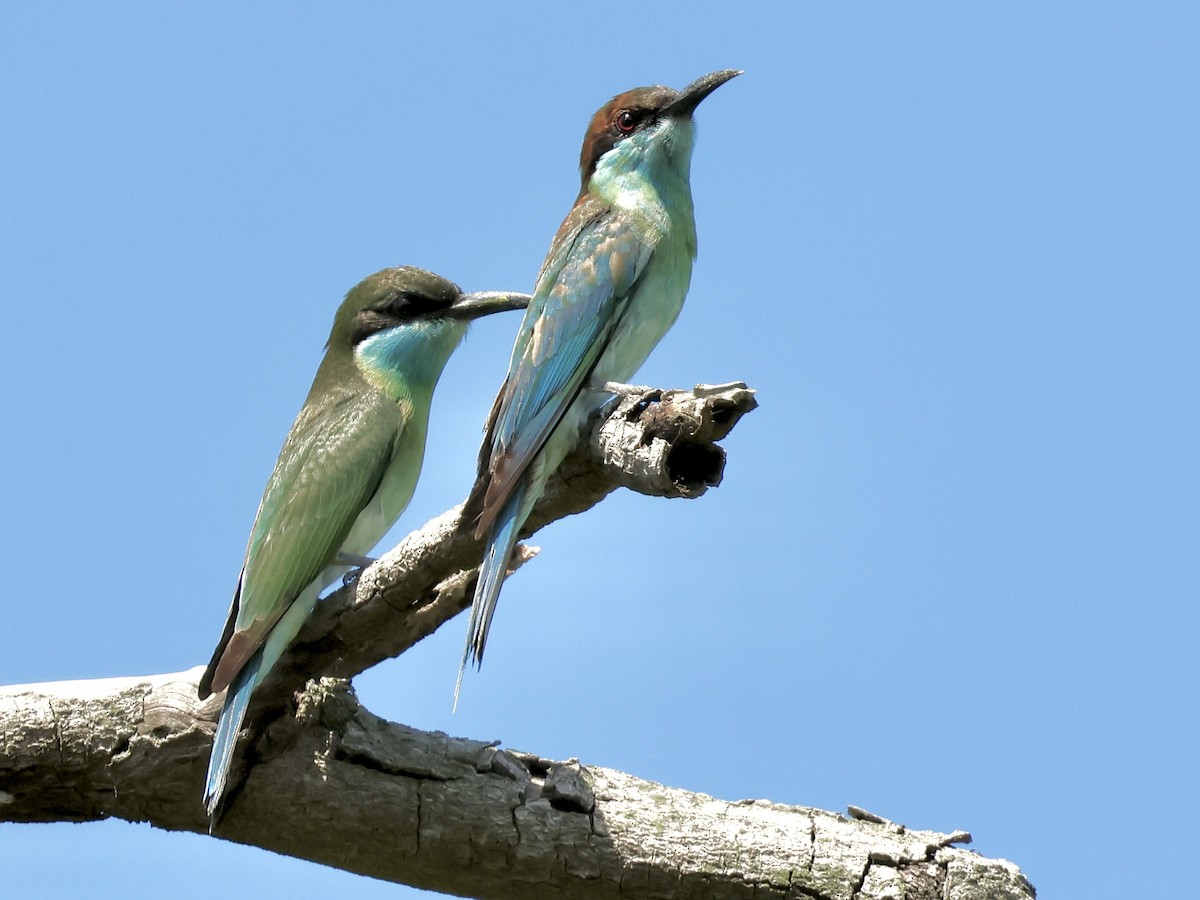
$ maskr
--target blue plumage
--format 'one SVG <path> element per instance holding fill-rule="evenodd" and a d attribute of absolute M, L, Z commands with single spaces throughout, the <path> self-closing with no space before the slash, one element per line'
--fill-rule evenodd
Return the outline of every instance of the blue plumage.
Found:
<path fill-rule="evenodd" d="M 551 245 L 513 348 L 508 374 L 489 419 L 478 479 L 463 517 L 488 542 L 476 590 L 455 696 L 456 704 L 467 661 L 480 662 L 512 549 L 548 478 L 578 441 L 581 428 L 605 398 L 602 385 L 627 382 L 677 318 L 689 285 L 697 244 L 689 180 L 694 108 L 717 87 L 740 72 L 728 70 L 705 76 L 678 93 L 664 87 L 640 88 L 616 96 L 594 115 L 581 151 L 581 192 Z"/>
<path fill-rule="evenodd" d="M 228 689 L 226 700 L 214 737 L 206 779 L 204 798 L 205 807 L 210 817 L 210 832 L 220 815 L 219 804 L 225 790 L 227 777 L 239 732 L 254 689 L 258 683 L 263 654 L 261 649 L 255 653 L 238 674 Z"/>

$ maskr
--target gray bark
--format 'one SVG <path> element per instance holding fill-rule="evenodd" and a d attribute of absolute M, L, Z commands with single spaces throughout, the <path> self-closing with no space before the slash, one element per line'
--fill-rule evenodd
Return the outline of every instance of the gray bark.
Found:
<path fill-rule="evenodd" d="M 1034 890 L 1011 863 L 986 859 L 958 847 L 969 835 L 911 831 L 855 809 L 848 816 L 760 801 L 728 802 L 647 782 L 609 769 L 544 759 L 486 743 L 421 732 L 377 718 L 359 704 L 347 679 L 416 642 L 468 605 L 481 547 L 457 527 L 458 509 L 428 523 L 365 571 L 356 583 L 323 602 L 294 647 L 255 695 L 226 814 L 215 835 L 367 875 L 439 891 L 486 898 L 620 897 L 1031 898 Z M 167 675 L 0 688 L 0 822 L 85 821 L 113 816 L 170 830 L 207 831 L 200 790 L 221 698 L 195 699 L 200 668 Z M 598 421 L 549 487 L 527 530 L 588 508 L 620 485 L 659 496 L 695 497 L 719 482 L 725 454 L 716 444 L 755 403 L 744 384 L 682 392 L 643 390 L 627 396 Z"/>
<path fill-rule="evenodd" d="M 656 784 L 611 769 L 549 760 L 475 741 L 422 732 L 382 720 L 360 706 L 346 680 L 326 678 L 298 693 L 291 714 L 276 719 L 256 743 L 257 758 L 241 793 L 218 828 L 217 836 L 375 877 L 440 891 L 484 898 L 859 898 L 895 897 L 964 900 L 1033 898 L 1033 891 L 1014 865 L 957 848 L 970 836 L 909 830 L 854 809 L 849 816 L 758 800 L 729 802 Z M 204 832 L 208 825 L 199 798 L 217 706 L 194 699 L 200 667 L 186 672 L 143 678 L 69 682 L 9 688 L 0 697 L 0 818 L 9 821 L 80 821 L 114 816 L 174 830 Z"/>

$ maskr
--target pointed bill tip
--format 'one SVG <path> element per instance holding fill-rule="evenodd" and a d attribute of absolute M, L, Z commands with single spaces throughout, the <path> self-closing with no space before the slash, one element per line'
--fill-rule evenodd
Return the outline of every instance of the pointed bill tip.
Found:
<path fill-rule="evenodd" d="M 733 78 L 743 74 L 744 70 L 726 69 L 710 73 L 695 80 L 680 91 L 676 99 L 664 112 L 670 115 L 691 115 L 699 104 L 717 88 Z"/>
<path fill-rule="evenodd" d="M 453 317 L 471 320 L 495 313 L 526 308 L 531 299 L 531 295 L 517 292 L 484 291 L 463 294 L 453 305 L 446 310 L 446 314 Z"/>
<path fill-rule="evenodd" d="M 712 83 L 713 88 L 744 73 L 744 70 L 736 69 L 725 69 L 713 72 L 701 77 L 692 83 L 688 88 L 707 83 Z"/>

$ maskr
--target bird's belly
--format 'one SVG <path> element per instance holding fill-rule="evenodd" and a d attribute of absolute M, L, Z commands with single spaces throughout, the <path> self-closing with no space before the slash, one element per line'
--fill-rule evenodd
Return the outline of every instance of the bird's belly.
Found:
<path fill-rule="evenodd" d="M 399 447 L 392 463 L 372 498 L 360 512 L 340 549 L 347 553 L 363 556 L 369 553 L 398 519 L 412 498 L 421 468 L 425 436 L 412 433 L 422 429 L 410 425 L 401 440 L 408 445 Z"/>
<path fill-rule="evenodd" d="M 420 468 L 419 464 L 411 468 L 395 465 L 391 466 L 373 497 L 358 515 L 340 550 L 356 556 L 366 556 L 396 521 L 412 497 Z M 317 599 L 325 589 L 339 581 L 353 567 L 331 562 L 295 599 L 270 633 L 265 646 L 262 674 L 266 673 L 294 638 L 316 605 Z"/>
<path fill-rule="evenodd" d="M 593 381 L 608 381 L 627 382 L 643 364 L 653 349 L 678 318 L 690 283 L 692 260 L 685 248 L 664 240 L 656 249 L 634 293 L 627 299 L 628 308 L 595 367 Z"/>
<path fill-rule="evenodd" d="M 592 386 L 608 381 L 627 383 L 678 317 L 690 283 L 692 256 L 681 246 L 665 247 L 660 244 L 641 279 L 638 288 L 626 302 L 629 306 L 597 363 L 589 380 Z M 541 449 L 531 466 L 531 483 L 521 515 L 527 517 L 548 478 L 579 440 L 583 428 L 603 397 L 585 385 Z"/>

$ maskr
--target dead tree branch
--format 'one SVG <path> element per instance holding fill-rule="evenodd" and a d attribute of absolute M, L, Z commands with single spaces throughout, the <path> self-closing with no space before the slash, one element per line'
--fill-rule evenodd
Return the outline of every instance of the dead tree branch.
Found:
<path fill-rule="evenodd" d="M 850 816 L 756 801 L 725 802 L 647 782 L 619 772 L 500 749 L 494 744 L 421 732 L 381 720 L 360 706 L 347 679 L 412 645 L 468 605 L 482 547 L 459 528 L 457 508 L 433 520 L 367 569 L 356 582 L 323 601 L 293 648 L 257 693 L 249 720 L 255 739 L 242 744 L 244 782 L 217 835 L 367 875 L 440 891 L 489 898 L 789 897 L 824 898 L 1032 898 L 1032 889 L 1014 866 L 957 848 L 969 835 L 911 831 L 857 811 Z M 0 822 L 81 821 L 117 817 L 166 829 L 205 832 L 208 825 L 199 798 L 219 702 L 195 699 L 200 668 L 169 675 L 0 688 Z M 716 445 L 755 404 L 752 390 L 738 384 L 683 391 L 639 390 L 623 398 L 598 419 L 576 453 L 565 461 L 529 522 L 529 533 L 559 518 L 588 509 L 620 485 L 655 496 L 696 497 L 720 482 L 725 453 Z"/>
<path fill-rule="evenodd" d="M 346 680 L 322 679 L 296 695 L 293 714 L 275 720 L 257 743 L 257 760 L 241 794 L 220 827 L 219 836 L 386 880 L 480 898 L 823 898 L 845 900 L 904 896 L 918 900 L 1029 900 L 1035 893 L 1014 866 L 957 848 L 970 835 L 912 831 L 854 809 L 850 816 L 759 801 L 728 802 L 655 784 L 612 770 L 501 749 L 490 743 L 418 731 L 380 719 L 361 707 Z M 0 694 L 0 819 L 10 821 L 83 821 L 113 816 L 166 829 L 205 832 L 207 824 L 199 799 L 217 705 L 194 699 L 198 668 L 175 675 L 24 686 Z"/>

